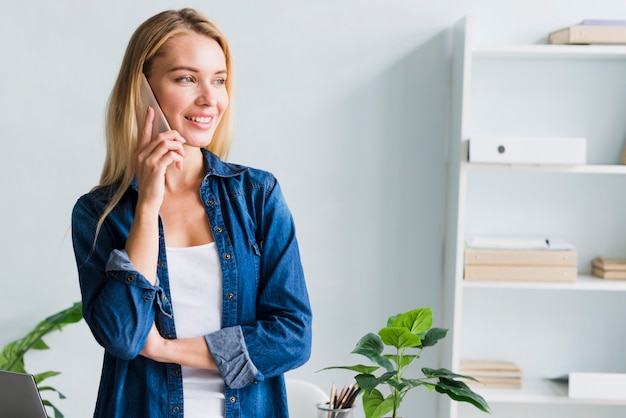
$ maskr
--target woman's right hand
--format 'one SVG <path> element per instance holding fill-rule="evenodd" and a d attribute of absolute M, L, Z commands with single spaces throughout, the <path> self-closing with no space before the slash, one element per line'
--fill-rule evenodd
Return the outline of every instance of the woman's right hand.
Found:
<path fill-rule="evenodd" d="M 165 175 L 168 168 L 173 164 L 179 169 L 183 169 L 184 145 L 185 140 L 177 131 L 173 130 L 157 134 L 152 140 L 153 124 L 156 110 L 149 106 L 143 128 L 143 134 L 135 158 L 136 170 L 135 174 L 138 182 L 139 194 L 139 202 L 154 208 L 158 211 L 162 203 L 165 189 Z"/>

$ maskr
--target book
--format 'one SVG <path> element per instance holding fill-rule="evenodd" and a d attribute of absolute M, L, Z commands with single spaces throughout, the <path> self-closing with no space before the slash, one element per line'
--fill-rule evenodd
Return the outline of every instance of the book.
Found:
<path fill-rule="evenodd" d="M 461 360 L 460 369 L 460 374 L 471 376 L 478 380 L 478 382 L 474 382 L 470 380 L 464 380 L 467 385 L 474 386 L 484 386 L 498 388 L 521 388 L 522 371 L 515 363 L 506 361 L 478 360 Z"/>
<path fill-rule="evenodd" d="M 550 33 L 547 40 L 551 44 L 626 44 L 626 26 L 622 25 L 608 25 L 604 24 L 600 25 L 580 24 L 567 27 Z"/>
<path fill-rule="evenodd" d="M 613 271 L 626 271 L 626 259 L 610 259 L 599 257 L 597 257 L 592 260 L 592 267 L 602 270 Z"/>
<path fill-rule="evenodd" d="M 626 279 L 626 271 L 614 270 L 604 270 L 596 268 L 592 268 L 592 273 L 594 276 L 606 279 Z"/>
<path fill-rule="evenodd" d="M 464 265 L 464 279 L 476 281 L 549 281 L 568 282 L 575 281 L 577 276 L 577 267 L 566 265 Z"/>
<path fill-rule="evenodd" d="M 535 250 L 495 249 L 469 248 L 465 248 L 465 257 L 464 261 L 465 265 L 562 265 L 577 266 L 577 250 L 553 250 L 549 249 Z"/>
<path fill-rule="evenodd" d="M 514 378 L 522 378 L 522 371 L 515 363 L 510 361 L 488 360 L 478 360 L 462 359 L 460 362 L 460 369 L 462 374 L 470 375 L 473 377 L 477 377 L 474 375 L 479 375 L 483 377 L 497 377 L 501 378 L 505 377 Z"/>

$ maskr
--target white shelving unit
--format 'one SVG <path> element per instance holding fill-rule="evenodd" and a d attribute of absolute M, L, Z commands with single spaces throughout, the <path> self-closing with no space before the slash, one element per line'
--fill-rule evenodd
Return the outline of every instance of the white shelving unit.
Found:
<path fill-rule="evenodd" d="M 460 359 L 512 360 L 524 371 L 522 389 L 476 389 L 491 405 L 494 418 L 583 418 L 613 418 L 626 416 L 626 401 L 616 400 L 605 401 L 572 399 L 567 396 L 567 384 L 549 379 L 577 371 L 626 373 L 626 328 L 622 319 L 626 313 L 626 281 L 605 280 L 590 276 L 590 263 L 595 256 L 626 258 L 626 167 L 618 164 L 626 139 L 626 47 L 533 45 L 484 46 L 472 45 L 470 21 L 465 19 L 453 28 L 452 121 L 449 149 L 448 212 L 445 259 L 445 322 L 450 331 L 444 343 L 444 365 L 458 372 Z M 578 278 L 574 283 L 545 282 L 463 281 L 463 254 L 465 237 L 471 234 L 520 234 L 559 237 L 575 245 L 578 251 Z M 467 161 L 467 140 L 474 135 L 490 136 L 587 137 L 587 165 L 570 166 L 472 164 Z M 439 417 L 461 418 L 486 416 L 470 406 L 442 399 Z"/>

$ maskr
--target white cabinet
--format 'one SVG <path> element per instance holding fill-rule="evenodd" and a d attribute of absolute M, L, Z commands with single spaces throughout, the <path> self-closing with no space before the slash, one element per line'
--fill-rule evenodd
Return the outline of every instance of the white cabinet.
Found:
<path fill-rule="evenodd" d="M 571 372 L 626 372 L 626 281 L 604 280 L 590 276 L 590 262 L 595 257 L 626 258 L 626 166 L 618 165 L 626 139 L 626 46 L 588 46 L 522 45 L 485 47 L 472 45 L 470 21 L 466 19 L 454 28 L 451 107 L 451 137 L 448 150 L 448 210 L 445 259 L 445 296 L 444 321 L 450 332 L 444 343 L 444 365 L 458 372 L 460 359 L 512 360 L 524 371 L 522 389 L 476 389 L 491 405 L 494 418 L 592 417 L 601 418 L 626 416 L 626 401 L 585 401 L 568 398 L 566 385 L 547 380 Z M 574 244 L 578 252 L 578 277 L 575 283 L 463 281 L 463 254 L 465 237 L 472 234 L 536 235 L 558 237 Z M 532 166 L 473 164 L 467 161 L 467 139 L 473 136 L 587 137 L 587 164 L 576 166 Z M 470 406 L 442 400 L 440 417 L 487 417 Z"/>

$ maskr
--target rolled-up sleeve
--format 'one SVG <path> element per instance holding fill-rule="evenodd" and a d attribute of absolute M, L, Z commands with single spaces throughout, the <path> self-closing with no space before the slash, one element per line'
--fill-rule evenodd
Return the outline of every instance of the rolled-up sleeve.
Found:
<path fill-rule="evenodd" d="M 241 327 L 235 326 L 222 329 L 206 336 L 205 339 L 215 361 L 219 371 L 227 386 L 234 389 L 245 387 L 254 381 L 263 381 L 263 376 L 259 372 L 249 357 Z"/>
<path fill-rule="evenodd" d="M 97 245 L 93 244 L 100 211 L 95 207 L 93 199 L 87 195 L 78 200 L 72 214 L 72 237 L 77 264 L 83 304 L 83 315 L 95 338 L 108 352 L 121 359 L 131 359 L 137 356 L 143 348 L 147 336 L 153 324 L 157 310 L 162 308 L 159 303 L 162 292 L 161 287 L 151 285 L 134 267 L 123 250 L 116 249 L 116 246 L 122 247 L 124 243 L 115 241 L 108 229 L 114 227 L 105 223 L 97 236 Z"/>

